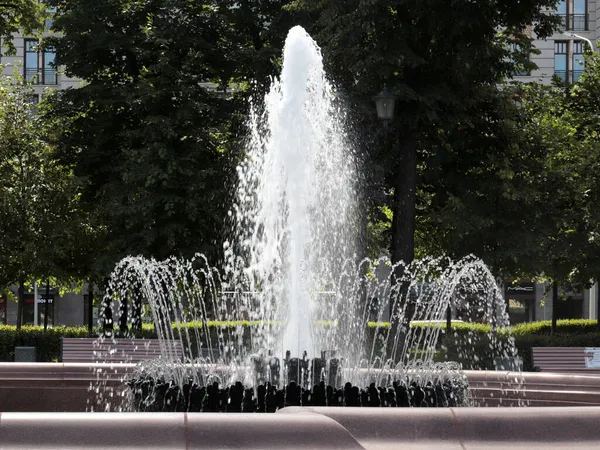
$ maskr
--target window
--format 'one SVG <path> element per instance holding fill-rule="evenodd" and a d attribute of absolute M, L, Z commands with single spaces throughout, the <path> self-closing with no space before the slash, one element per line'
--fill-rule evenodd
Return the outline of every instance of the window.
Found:
<path fill-rule="evenodd" d="M 588 29 L 587 22 L 587 0 L 573 0 L 573 12 L 570 25 L 571 25 L 571 30 L 578 31 L 584 31 Z"/>
<path fill-rule="evenodd" d="M 49 7 L 47 10 L 48 16 L 45 20 L 45 30 L 51 30 L 53 26 L 54 20 L 54 15 L 56 12 L 56 7 Z"/>
<path fill-rule="evenodd" d="M 562 24 L 561 25 L 561 29 L 566 30 L 567 28 L 567 0 L 563 0 L 558 3 L 557 8 L 557 14 L 561 19 Z"/>
<path fill-rule="evenodd" d="M 56 52 L 54 48 L 49 48 L 44 51 L 43 56 L 44 73 L 43 74 L 43 84 L 57 84 L 57 75 L 55 67 Z"/>
<path fill-rule="evenodd" d="M 563 0 L 558 3 L 556 13 L 561 19 L 562 23 L 561 30 L 583 31 L 588 30 L 587 0 Z"/>
<path fill-rule="evenodd" d="M 568 67 L 567 63 L 568 49 L 568 41 L 555 41 L 554 69 L 555 76 L 560 77 L 562 81 L 567 82 L 568 80 Z"/>
<path fill-rule="evenodd" d="M 47 49 L 43 52 L 38 52 L 38 41 L 35 39 L 25 39 L 25 62 L 24 66 L 25 76 L 26 81 L 32 81 L 36 84 L 53 85 L 57 84 L 58 80 L 55 65 L 56 54 L 55 49 L 51 48 Z"/>
<path fill-rule="evenodd" d="M 584 55 L 584 43 L 581 41 L 573 41 L 573 47 L 572 64 L 573 72 L 572 80 L 575 84 L 583 72 L 585 64 Z"/>
<path fill-rule="evenodd" d="M 559 78 L 564 82 L 573 83 L 577 83 L 584 70 L 585 66 L 584 51 L 586 43 L 582 41 L 555 41 L 554 70 L 554 75 Z"/>
<path fill-rule="evenodd" d="M 522 282 L 518 284 L 508 283 L 505 289 L 505 297 L 507 305 L 507 310 L 511 324 L 527 322 L 531 322 L 535 320 L 535 306 L 536 302 L 535 285 L 533 282 Z"/>
<path fill-rule="evenodd" d="M 38 76 L 39 70 L 39 58 L 37 50 L 38 41 L 33 39 L 25 39 L 25 60 L 24 62 L 25 78 L 28 82 L 34 79 Z"/>
<path fill-rule="evenodd" d="M 23 317 L 23 324 L 28 325 L 32 325 L 34 322 L 34 298 L 33 294 L 24 294 Z M 38 295 L 37 304 L 38 302 L 38 325 L 44 325 L 44 315 L 46 307 L 45 302 L 45 295 Z M 48 298 L 48 325 L 53 326 L 54 324 L 54 297 L 51 293 Z"/>

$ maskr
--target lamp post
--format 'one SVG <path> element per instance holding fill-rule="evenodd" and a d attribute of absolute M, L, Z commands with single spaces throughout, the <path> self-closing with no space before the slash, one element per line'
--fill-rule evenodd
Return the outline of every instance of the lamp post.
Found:
<path fill-rule="evenodd" d="M 396 264 L 402 261 L 408 266 L 414 259 L 415 200 L 416 198 L 417 170 L 416 140 L 410 131 L 404 130 L 402 139 L 394 144 L 398 149 L 394 166 L 392 183 L 394 191 L 394 196 L 392 208 L 393 214 L 391 251 L 392 255 L 392 263 Z M 394 116 L 396 96 L 385 87 L 383 91 L 374 97 L 378 117 L 383 121 L 386 127 Z M 403 271 L 401 267 L 397 267 L 396 278 L 401 277 Z"/>
<path fill-rule="evenodd" d="M 394 300 L 390 298 L 390 320 L 392 328 L 401 336 L 405 333 L 414 314 L 414 306 L 409 300 L 408 284 L 404 280 L 406 267 L 412 263 L 414 256 L 415 213 L 417 178 L 417 143 L 414 131 L 406 128 L 401 132 L 402 137 L 393 142 L 394 152 L 394 160 L 392 174 L 392 185 L 394 193 L 392 205 L 393 218 L 392 225 L 391 259 L 394 266 L 393 278 L 399 290 L 394 296 L 405 299 L 403 324 L 398 323 L 400 317 L 399 310 L 394 311 Z M 374 97 L 378 117 L 383 121 L 385 128 L 393 118 L 397 97 L 385 87 L 383 91 Z M 404 337 L 400 337 L 399 342 L 403 342 Z"/>

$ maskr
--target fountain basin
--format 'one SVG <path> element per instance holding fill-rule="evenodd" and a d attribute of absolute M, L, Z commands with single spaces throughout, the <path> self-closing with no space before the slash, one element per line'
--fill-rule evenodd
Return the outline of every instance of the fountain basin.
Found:
<path fill-rule="evenodd" d="M 591 449 L 600 447 L 600 435 L 597 430 L 600 413 L 600 407 L 580 408 L 439 408 L 409 410 L 405 409 L 325 408 L 286 408 L 274 414 L 156 413 L 152 414 L 140 413 L 0 413 L 0 440 L 2 449 L 31 448 L 57 449 L 80 448 L 178 449 L 226 448 L 247 449 L 315 448 L 326 449 L 382 449 L 386 448 L 433 449 L 468 449 L 492 447 L 499 449 L 522 449 L 562 448 Z"/>
<path fill-rule="evenodd" d="M 108 387 L 113 387 L 117 393 L 123 386 L 122 378 L 135 370 L 136 365 L 131 364 L 43 363 L 0 363 L 0 412 L 85 412 L 94 401 L 95 393 L 89 391 L 100 379 Z M 530 372 L 476 371 L 465 371 L 473 397 L 478 406 L 513 406 L 525 403 L 531 406 L 600 406 L 600 376 Z"/>

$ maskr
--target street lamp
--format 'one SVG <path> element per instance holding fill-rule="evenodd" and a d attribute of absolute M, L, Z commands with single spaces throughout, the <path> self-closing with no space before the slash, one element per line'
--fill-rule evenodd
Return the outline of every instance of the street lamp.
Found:
<path fill-rule="evenodd" d="M 386 86 L 384 86 L 384 89 L 377 95 L 373 97 L 376 107 L 378 118 L 382 120 L 386 123 L 393 119 L 395 106 L 396 96 L 388 90 Z"/>
<path fill-rule="evenodd" d="M 595 48 L 595 47 L 590 39 L 587 38 L 576 34 L 574 33 L 563 33 L 565 32 L 561 33 L 566 36 L 574 38 L 585 41 L 590 47 L 590 49 L 593 53 Z"/>
<path fill-rule="evenodd" d="M 594 53 L 594 46 L 591 40 L 587 38 L 580 35 L 574 33 L 570 33 L 562 32 L 563 35 L 569 37 L 577 39 L 584 41 L 589 45 L 591 54 L 592 53 Z M 578 81 L 579 76 L 575 76 L 576 72 L 574 69 L 571 76 L 571 81 L 576 82 Z M 580 62 L 581 69 L 583 68 L 583 64 Z M 573 64 L 575 65 L 575 60 Z"/>

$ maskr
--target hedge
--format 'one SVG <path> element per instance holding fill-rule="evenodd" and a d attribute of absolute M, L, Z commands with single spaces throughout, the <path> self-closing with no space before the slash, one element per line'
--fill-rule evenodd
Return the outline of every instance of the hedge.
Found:
<path fill-rule="evenodd" d="M 419 327 L 434 326 L 443 328 L 436 354 L 436 359 L 462 362 L 464 369 L 492 369 L 494 365 L 494 356 L 498 354 L 498 349 L 507 343 L 512 334 L 519 356 L 523 357 L 525 370 L 533 370 L 531 359 L 531 348 L 555 346 L 560 347 L 600 347 L 600 331 L 595 320 L 559 320 L 556 334 L 550 334 L 551 321 L 544 321 L 515 325 L 498 331 L 493 341 L 489 339 L 490 326 L 485 324 L 453 323 L 451 333 L 446 333 L 445 324 L 438 323 L 434 325 L 420 324 Z M 44 332 L 42 328 L 26 326 L 19 331 L 13 326 L 0 326 L 0 361 L 13 361 L 15 346 L 34 346 L 37 350 L 37 360 L 41 362 L 59 361 L 62 337 L 90 337 L 86 327 L 53 327 Z M 219 334 L 229 337 L 235 337 L 247 340 L 251 327 L 258 326 L 261 322 L 243 321 L 231 321 L 223 322 L 209 321 L 208 325 L 213 343 Z M 153 324 L 144 324 L 141 332 L 137 333 L 138 337 L 149 338 L 157 338 Z M 379 331 L 386 332 L 390 323 L 376 323 L 370 322 L 368 326 L 372 337 Z M 205 326 L 200 322 L 186 324 L 191 334 Z M 197 349 L 193 348 L 191 353 L 196 354 Z M 332 324 L 322 323 L 324 327 Z"/>
<path fill-rule="evenodd" d="M 18 346 L 28 346 L 36 348 L 36 357 L 38 362 L 49 362 L 58 361 L 61 350 L 61 337 L 88 337 L 89 333 L 87 327 L 64 327 L 62 326 L 50 328 L 45 332 L 42 327 L 24 326 L 21 330 L 17 330 L 15 326 L 0 326 L 0 361 L 14 361 L 14 349 Z"/>

